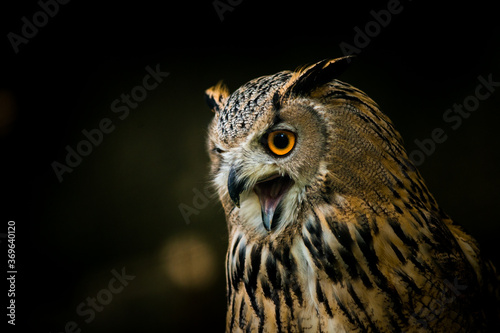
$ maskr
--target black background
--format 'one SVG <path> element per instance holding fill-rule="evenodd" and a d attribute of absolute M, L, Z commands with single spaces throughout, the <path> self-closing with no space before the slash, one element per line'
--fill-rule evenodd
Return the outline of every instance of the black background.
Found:
<path fill-rule="evenodd" d="M 1 186 L 0 233 L 6 233 L 8 220 L 16 221 L 16 329 L 24 327 L 43 332 L 63 332 L 67 322 L 74 321 L 83 332 L 196 332 L 209 329 L 220 332 L 224 330 L 225 302 L 224 261 L 227 233 L 222 210 L 216 199 L 211 199 L 186 220 L 179 209 L 180 204 L 194 208 L 195 191 L 207 188 L 208 157 L 205 151 L 206 129 L 212 114 L 204 104 L 203 91 L 223 78 L 232 91 L 252 78 L 324 59 L 342 56 L 341 42 L 355 46 L 355 26 L 362 30 L 375 18 L 370 12 L 386 9 L 390 1 L 354 2 L 270 2 L 245 0 L 224 13 L 222 22 L 211 1 L 162 3 L 105 3 L 73 1 L 63 5 L 16 54 L 7 36 L 11 32 L 21 35 L 24 15 L 29 21 L 41 7 L 35 0 L 0 5 L 1 38 L 0 107 Z M 498 139 L 500 92 L 496 91 L 454 131 L 442 118 L 445 111 L 474 93 L 480 75 L 500 82 L 500 49 L 498 12 L 493 3 L 430 3 L 415 1 L 400 1 L 401 12 L 391 16 L 390 23 L 373 36 L 341 79 L 363 90 L 376 101 L 402 134 L 409 152 L 417 148 L 415 141 L 427 139 L 434 128 L 442 128 L 447 136 L 419 168 L 433 194 L 447 213 L 477 238 L 486 253 L 498 263 L 499 218 L 496 213 L 500 183 Z M 116 126 L 88 156 L 59 182 L 51 166 L 54 160 L 64 164 L 68 145 L 74 149 L 84 138 L 81 130 L 97 128 L 101 119 L 110 118 Z M 142 83 L 146 66 L 157 67 L 170 75 L 121 121 L 111 109 L 111 103 Z M 120 272 L 123 268 L 135 278 L 87 323 L 76 311 L 77 306 L 107 287 L 114 269 Z M 2 271 L 7 271 L 7 241 L 0 237 L 3 256 Z M 168 265 L 181 276 L 178 280 L 163 268 Z M 1 308 L 6 308 L 8 299 L 4 295 Z"/>

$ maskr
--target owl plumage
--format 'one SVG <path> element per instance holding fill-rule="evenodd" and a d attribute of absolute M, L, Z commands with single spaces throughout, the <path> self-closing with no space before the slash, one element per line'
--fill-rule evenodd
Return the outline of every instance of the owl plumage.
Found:
<path fill-rule="evenodd" d="M 211 174 L 226 215 L 229 234 L 229 244 L 226 259 L 227 299 L 227 332 L 484 332 L 497 312 L 498 291 L 495 269 L 489 261 L 482 259 L 476 241 L 451 220 L 438 206 L 419 173 L 408 157 L 399 134 L 374 101 L 361 91 L 336 79 L 351 60 L 346 57 L 333 60 L 325 60 L 296 71 L 284 71 L 252 80 L 232 93 L 221 83 L 207 90 L 207 102 L 216 114 L 209 127 L 208 148 L 211 159 Z"/>

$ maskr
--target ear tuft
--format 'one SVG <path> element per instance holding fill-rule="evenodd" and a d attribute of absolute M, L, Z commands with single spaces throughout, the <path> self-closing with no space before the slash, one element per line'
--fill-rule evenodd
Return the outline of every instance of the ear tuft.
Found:
<path fill-rule="evenodd" d="M 312 90 L 321 86 L 335 79 L 342 74 L 349 65 L 354 56 L 348 56 L 334 59 L 326 59 L 318 62 L 295 73 L 296 78 L 290 88 L 288 94 L 297 95 L 302 95 L 309 94 Z"/>
<path fill-rule="evenodd" d="M 216 85 L 211 87 L 205 91 L 205 97 L 207 105 L 211 108 L 213 112 L 217 113 L 221 111 L 224 107 L 230 94 L 229 90 L 225 84 L 220 80 Z"/>

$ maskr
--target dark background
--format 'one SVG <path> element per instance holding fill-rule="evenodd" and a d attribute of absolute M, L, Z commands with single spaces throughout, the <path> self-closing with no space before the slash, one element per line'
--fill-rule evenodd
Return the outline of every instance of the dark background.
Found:
<path fill-rule="evenodd" d="M 340 42 L 355 46 L 355 26 L 362 30 L 374 19 L 370 12 L 386 9 L 390 1 L 354 2 L 270 2 L 245 0 L 219 18 L 212 1 L 161 3 L 92 3 L 76 0 L 59 6 L 59 12 L 15 53 L 6 35 L 10 32 L 21 34 L 23 15 L 30 20 L 41 7 L 35 0 L 0 5 L 1 42 L 0 111 L 1 184 L 0 233 L 7 233 L 7 221 L 16 220 L 16 329 L 23 327 L 43 332 L 63 332 L 68 322 L 74 321 L 82 332 L 174 332 L 223 331 L 225 323 L 225 293 L 224 260 L 227 236 L 223 213 L 217 200 L 199 195 L 207 186 L 208 157 L 205 150 L 206 129 L 212 115 L 204 102 L 203 91 L 223 78 L 232 91 L 252 78 L 324 59 L 342 56 Z M 455 130 L 442 120 L 443 113 L 474 93 L 480 75 L 500 81 L 500 49 L 498 12 L 493 2 L 434 4 L 417 1 L 400 1 L 401 10 L 363 49 L 341 79 L 363 90 L 376 101 L 402 134 L 409 152 L 416 149 L 414 139 L 425 140 L 435 128 L 442 127 L 448 138 L 418 167 L 442 208 L 478 239 L 484 250 L 499 264 L 498 172 L 500 157 L 498 146 L 500 91 L 480 103 L 479 108 Z M 81 131 L 96 129 L 103 118 L 110 118 L 116 127 L 59 183 L 50 163 L 65 163 L 67 145 L 74 149 L 85 138 Z M 110 104 L 142 83 L 146 66 L 157 67 L 170 75 L 121 121 Z M 135 277 L 89 322 L 75 310 L 86 299 L 105 295 L 114 270 Z M 7 240 L 0 238 L 2 253 L 2 274 L 6 271 Z M 191 207 L 195 213 L 184 219 L 178 206 Z M 6 295 L 1 307 L 6 309 Z"/>

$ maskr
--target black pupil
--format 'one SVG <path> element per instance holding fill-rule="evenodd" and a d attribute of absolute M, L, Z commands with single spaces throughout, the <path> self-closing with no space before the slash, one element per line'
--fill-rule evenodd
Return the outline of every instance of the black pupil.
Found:
<path fill-rule="evenodd" d="M 279 133 L 275 135 L 273 139 L 273 142 L 276 148 L 280 149 L 284 149 L 289 145 L 289 141 L 288 136 L 284 133 Z"/>

